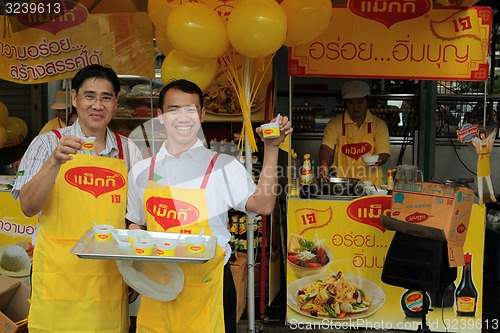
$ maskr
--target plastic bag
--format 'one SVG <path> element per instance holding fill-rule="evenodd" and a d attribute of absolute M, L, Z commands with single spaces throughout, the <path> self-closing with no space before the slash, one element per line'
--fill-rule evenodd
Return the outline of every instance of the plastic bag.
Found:
<path fill-rule="evenodd" d="M 144 296 L 164 302 L 170 301 L 176 298 L 183 289 L 184 281 L 184 273 L 177 263 L 165 262 L 139 261 L 117 261 L 118 268 L 125 282 L 131 287 Z"/>

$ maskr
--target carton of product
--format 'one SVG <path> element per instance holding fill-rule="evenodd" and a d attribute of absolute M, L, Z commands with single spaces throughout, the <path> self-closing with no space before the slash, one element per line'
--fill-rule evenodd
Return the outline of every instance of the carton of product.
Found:
<path fill-rule="evenodd" d="M 447 241 L 448 245 L 448 260 L 451 267 L 464 266 L 463 248 L 468 228 L 474 197 L 474 193 L 472 189 L 466 187 L 453 185 L 422 182 L 396 181 L 392 195 L 391 210 L 391 218 L 383 218 L 382 222 L 386 228 L 425 238 Z"/>
<path fill-rule="evenodd" d="M 4 275 L 0 275 L 0 333 L 19 333 L 28 332 L 26 319 L 28 315 L 29 309 L 30 288 L 26 283 L 14 278 L 8 277 Z"/>

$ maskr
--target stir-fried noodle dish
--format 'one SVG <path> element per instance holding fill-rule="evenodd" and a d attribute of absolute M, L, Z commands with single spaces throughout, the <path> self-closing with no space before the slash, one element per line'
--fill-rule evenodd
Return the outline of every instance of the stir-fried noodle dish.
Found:
<path fill-rule="evenodd" d="M 372 299 L 362 289 L 358 287 L 348 278 L 344 276 L 339 271 L 338 274 L 326 275 L 323 279 L 319 279 L 307 285 L 298 291 L 298 297 L 300 305 L 300 309 L 315 317 L 343 318 L 352 313 L 356 313 L 366 311 L 372 303 Z"/>

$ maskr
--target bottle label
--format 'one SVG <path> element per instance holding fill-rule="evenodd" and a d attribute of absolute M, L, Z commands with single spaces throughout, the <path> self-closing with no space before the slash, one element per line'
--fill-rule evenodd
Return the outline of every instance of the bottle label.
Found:
<path fill-rule="evenodd" d="M 459 296 L 461 297 L 457 297 L 457 301 L 456 303 L 458 312 L 470 313 L 474 313 L 474 311 L 476 303 L 476 299 L 473 297 L 463 296 Z"/>

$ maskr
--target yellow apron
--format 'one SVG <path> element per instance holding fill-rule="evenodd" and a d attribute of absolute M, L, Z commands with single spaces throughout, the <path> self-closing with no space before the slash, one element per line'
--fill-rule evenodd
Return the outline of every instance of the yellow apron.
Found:
<path fill-rule="evenodd" d="M 477 165 L 477 177 L 483 177 L 490 176 L 491 171 L 490 170 L 490 158 L 488 150 L 488 146 L 486 142 L 481 142 L 480 154 L 479 155 Z"/>
<path fill-rule="evenodd" d="M 137 318 L 137 333 L 149 332 L 176 333 L 182 332 L 191 333 L 207 333 L 224 332 L 223 301 L 223 286 L 224 252 L 221 247 L 217 245 L 215 258 L 202 264 L 179 263 L 184 275 L 185 281 L 183 289 L 176 299 L 168 302 L 162 302 L 142 296 Z M 144 201 L 146 216 L 147 230 L 154 231 L 191 234 L 196 235 L 205 227 L 204 235 L 213 235 L 208 222 L 208 214 L 205 188 L 218 155 L 215 155 L 206 171 L 205 176 L 199 189 L 189 189 L 165 186 L 153 182 L 155 155 L 151 160 L 148 185 L 145 190 Z"/>
<path fill-rule="evenodd" d="M 363 180 L 372 181 L 377 185 L 382 184 L 382 168 L 375 166 L 367 166 L 362 159 L 362 155 L 375 153 L 374 148 L 375 146 L 374 137 L 372 133 L 372 123 L 367 123 L 367 133 L 359 140 L 352 137 L 348 137 L 345 123 L 344 122 L 344 115 L 342 115 L 342 134 L 337 156 L 337 173 L 338 177 L 356 178 Z"/>
<path fill-rule="evenodd" d="M 122 147 L 119 143 L 120 159 L 78 154 L 70 161 L 62 165 L 51 195 L 40 217 L 40 224 L 33 259 L 32 292 L 28 326 L 31 333 L 44 332 L 76 332 L 80 333 L 103 332 L 107 333 L 128 332 L 129 326 L 127 288 L 118 270 L 115 261 L 82 259 L 70 253 L 70 250 L 84 233 L 93 226 L 93 221 L 121 228 L 125 227 L 125 220 L 127 185 L 127 169 L 123 159 Z"/>

